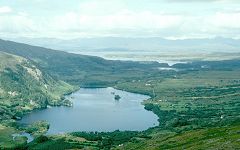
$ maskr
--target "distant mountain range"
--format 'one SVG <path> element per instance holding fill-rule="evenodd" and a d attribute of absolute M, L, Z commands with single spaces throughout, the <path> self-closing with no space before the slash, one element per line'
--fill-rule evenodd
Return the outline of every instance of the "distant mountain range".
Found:
<path fill-rule="evenodd" d="M 240 43 L 240 39 L 232 39 L 219 37 L 211 39 L 194 39 L 174 40 L 170 40 L 157 37 L 147 38 L 134 38 L 112 37 L 102 37 L 100 38 L 80 38 L 68 40 L 49 38 L 16 38 L 8 39 L 15 41 L 29 44 L 33 45 L 46 47 L 60 50 L 76 52 L 79 51 L 94 51 L 99 52 L 103 51 L 107 52 L 111 52 L 118 51 L 116 52 L 137 51 L 142 51 L 173 52 L 215 52 L 239 52 Z"/>

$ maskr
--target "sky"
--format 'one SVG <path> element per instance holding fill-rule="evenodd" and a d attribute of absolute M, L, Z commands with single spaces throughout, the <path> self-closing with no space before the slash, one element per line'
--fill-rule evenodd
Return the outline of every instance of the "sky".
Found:
<path fill-rule="evenodd" d="M 171 39 L 206 38 L 222 37 L 240 39 L 240 0 L 0 0 L 0 37 L 19 37 L 42 38 L 58 38 L 65 39 L 89 37 L 106 37 L 110 36 L 117 37 L 159 37 Z"/>

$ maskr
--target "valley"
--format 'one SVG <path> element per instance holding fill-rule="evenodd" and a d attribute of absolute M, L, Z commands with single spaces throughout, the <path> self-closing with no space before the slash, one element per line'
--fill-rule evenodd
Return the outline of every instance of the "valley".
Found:
<path fill-rule="evenodd" d="M 107 60 L 93 56 L 78 55 L 9 41 L 0 40 L 0 71 L 0 90 L 1 96 L 0 111 L 1 115 L 0 130 L 0 149 L 14 149 L 19 148 L 26 149 L 68 149 L 80 148 L 97 149 L 206 149 L 236 149 L 240 147 L 239 142 L 240 136 L 239 132 L 240 126 L 240 60 L 236 59 L 208 61 L 196 60 L 192 62 L 182 64 L 178 63 L 171 66 L 165 63 L 151 62 L 119 61 Z M 35 123 L 25 126 L 18 124 L 16 120 L 35 109 L 45 108 L 48 106 L 59 106 L 68 104 L 64 96 L 79 89 L 80 88 L 112 87 L 120 90 L 147 95 L 151 97 L 142 102 L 146 110 L 151 111 L 158 116 L 159 125 L 143 131 L 137 131 L 87 132 L 76 131 L 64 134 L 48 135 L 44 134 L 49 130 L 49 123 L 44 121 Z M 32 134 L 35 138 L 32 142 L 28 143 L 26 137 L 20 137 L 13 141 L 11 135 L 23 131 Z M 162 70 L 158 68 L 175 68 L 173 69 Z"/>

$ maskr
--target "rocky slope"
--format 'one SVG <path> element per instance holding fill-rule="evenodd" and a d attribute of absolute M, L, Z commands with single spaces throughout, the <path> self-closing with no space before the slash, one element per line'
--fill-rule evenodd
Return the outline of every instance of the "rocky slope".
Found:
<path fill-rule="evenodd" d="M 62 81 L 55 79 L 46 73 L 40 70 L 37 65 L 30 61 L 25 58 L 10 54 L 2 52 L 0 52 L 0 120 L 3 120 L 12 118 L 16 119 L 21 117 L 25 113 L 34 109 L 39 108 L 43 108 L 49 105 L 61 105 L 64 101 L 63 94 L 70 92 L 75 88 Z"/>

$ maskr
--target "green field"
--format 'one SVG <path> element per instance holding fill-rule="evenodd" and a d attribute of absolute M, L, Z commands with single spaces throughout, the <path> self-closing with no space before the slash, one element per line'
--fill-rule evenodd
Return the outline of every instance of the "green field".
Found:
<path fill-rule="evenodd" d="M 153 135 L 152 139 L 148 140 L 144 140 L 136 144 L 131 142 L 125 144 L 116 148 L 117 149 L 137 149 L 142 150 L 146 149 L 150 150 L 165 149 L 187 149 L 191 150 L 202 149 L 225 149 L 229 150 L 232 149 L 236 149 L 240 147 L 239 140 L 240 137 L 239 132 L 240 126 L 238 122 L 238 125 L 234 125 L 223 127 L 217 127 L 205 129 L 200 129 L 188 131 L 181 133 L 178 134 L 174 133 L 160 133 Z"/>
<path fill-rule="evenodd" d="M 19 132 L 15 129 L 11 127 L 7 127 L 2 125 L 0 125 L 0 149 L 12 149 L 24 147 L 27 143 L 27 138 L 23 137 L 17 137 L 14 139 L 13 140 L 12 134 Z"/>

